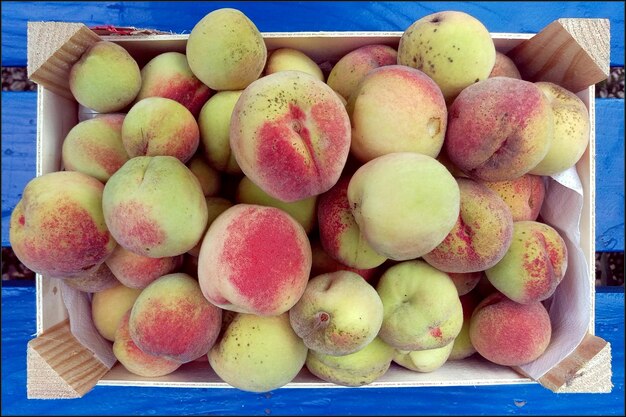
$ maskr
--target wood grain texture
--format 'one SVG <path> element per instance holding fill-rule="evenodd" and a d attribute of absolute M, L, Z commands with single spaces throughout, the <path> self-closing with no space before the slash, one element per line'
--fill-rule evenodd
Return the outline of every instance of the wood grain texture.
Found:
<path fill-rule="evenodd" d="M 36 338 L 29 341 L 27 347 L 27 398 L 32 399 L 59 399 L 80 398 L 93 388 L 98 381 L 109 369 L 100 361 L 72 335 L 68 321 L 66 320 L 51 328 Z"/>
<path fill-rule="evenodd" d="M 573 92 L 579 92 L 609 77 L 609 48 L 610 42 L 609 23 L 608 19 L 559 19 L 553 22 L 532 38 L 521 43 L 507 54 L 516 64 L 521 74 L 523 79 L 530 81 L 546 81 L 556 83 Z"/>
<path fill-rule="evenodd" d="M 434 12 L 446 10 L 457 10 L 469 13 L 481 20 L 491 32 L 507 32 L 536 33 L 555 20 L 561 18 L 607 18 L 611 20 L 611 65 L 624 66 L 624 2 L 514 2 L 411 2 L 159 2 L 155 1 L 137 2 L 122 1 L 110 2 L 3 2 L 2 13 L 2 60 L 4 66 L 26 66 L 26 21 L 49 21 L 80 22 L 90 26 L 99 25 L 132 26 L 140 28 L 148 28 L 177 33 L 189 33 L 195 24 L 206 14 L 213 10 L 224 7 L 238 8 L 248 15 L 262 31 L 402 31 L 417 19 Z"/>
<path fill-rule="evenodd" d="M 14 287 L 2 286 L 2 314 L 2 415 L 9 415 L 218 415 L 473 415 L 624 415 L 624 292 L 596 293 L 596 334 L 612 344 L 613 390 L 610 394 L 555 394 L 537 384 L 498 386 L 406 388 L 384 389 L 380 388 L 294 389 L 280 389 L 264 394 L 247 393 L 233 389 L 151 388 L 97 386 L 82 398 L 71 400 L 30 401 L 26 399 L 26 345 L 35 330 L 35 287 Z"/>

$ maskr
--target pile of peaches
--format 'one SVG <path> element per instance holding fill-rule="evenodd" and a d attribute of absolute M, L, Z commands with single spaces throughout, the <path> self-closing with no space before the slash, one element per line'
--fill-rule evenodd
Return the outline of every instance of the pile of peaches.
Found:
<path fill-rule="evenodd" d="M 575 94 L 553 83 L 524 81 L 512 60 L 497 51 L 485 25 L 465 12 L 445 11 L 422 17 L 405 30 L 396 49 L 386 45 L 366 45 L 346 54 L 325 71 L 302 51 L 286 48 L 268 51 L 258 27 L 237 9 L 218 9 L 201 19 L 189 34 L 185 53 L 167 52 L 155 56 L 142 69 L 123 47 L 105 40 L 93 44 L 71 68 L 69 84 L 76 101 L 96 114 L 72 127 L 62 146 L 63 170 L 40 176 L 29 182 L 11 216 L 10 243 L 21 262 L 47 279 L 59 279 L 69 287 L 92 294 L 92 321 L 102 337 L 112 342 L 113 354 L 130 372 L 147 377 L 165 376 L 189 361 L 207 361 L 226 383 L 246 391 L 265 392 L 288 384 L 304 367 L 323 380 L 346 386 L 368 385 L 384 374 L 393 363 L 416 372 L 433 372 L 447 362 L 475 355 L 502 366 L 519 366 L 536 360 L 551 342 L 551 321 L 543 302 L 549 299 L 567 272 L 567 246 L 557 230 L 540 220 L 548 177 L 574 166 L 588 146 L 590 124 L 586 106 Z"/>

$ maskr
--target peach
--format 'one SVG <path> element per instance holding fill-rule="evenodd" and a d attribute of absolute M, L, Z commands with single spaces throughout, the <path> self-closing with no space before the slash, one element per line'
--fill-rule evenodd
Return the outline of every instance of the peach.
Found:
<path fill-rule="evenodd" d="M 142 289 L 161 276 L 171 273 L 182 264 L 182 256 L 174 256 L 159 258 L 153 258 L 140 255 L 130 251 L 119 245 L 106 260 L 105 263 L 117 279 L 124 285 L 130 288 Z"/>
<path fill-rule="evenodd" d="M 203 193 L 206 197 L 214 196 L 218 194 L 220 189 L 220 174 L 208 164 L 202 154 L 196 154 L 186 165 L 197 178 L 201 186 Z"/>
<path fill-rule="evenodd" d="M 447 102 L 450 103 L 463 89 L 472 84 L 488 77 L 494 65 L 496 53 L 493 41 L 486 27 L 477 19 L 466 13 L 458 11 L 442 11 L 425 16 L 416 21 L 403 32 L 398 48 L 398 64 L 416 68 L 424 72 L 438 84 Z"/>
<path fill-rule="evenodd" d="M 394 349 L 377 336 L 373 341 L 360 350 L 351 354 L 340 356 L 336 356 L 328 355 L 311 350 L 309 350 L 306 362 L 306 367 L 312 374 L 325 381 L 344 386 L 356 387 L 370 384 L 386 373 L 390 366 L 394 353 Z"/>
<path fill-rule="evenodd" d="M 476 350 L 472 344 L 469 333 L 470 323 L 471 317 L 475 308 L 482 299 L 477 292 L 471 292 L 464 295 L 460 296 L 463 312 L 463 324 L 460 332 L 454 340 L 452 350 L 447 360 L 459 360 L 464 359 L 474 354 Z"/>
<path fill-rule="evenodd" d="M 70 171 L 78 171 L 91 176 L 105 183 L 129 158 L 123 144 L 121 133 L 124 114 L 104 114 L 97 117 L 79 123 L 71 129 L 63 141 L 62 150 L 62 159 L 65 170 Z"/>
<path fill-rule="evenodd" d="M 520 304 L 513 301 L 501 294 L 495 293 L 483 300 L 475 309 L 471 319 L 469 332 L 471 341 L 477 352 L 486 359 L 497 364 L 507 366 L 517 366 L 529 363 L 541 356 L 549 344 L 551 336 L 551 324 L 549 315 L 544 306 L 539 302 L 534 302 L 527 304 Z"/>
<path fill-rule="evenodd" d="M 552 295 L 563 278 L 567 268 L 568 256 L 566 244 L 560 234 L 552 227 L 546 224 L 534 221 L 520 221 L 514 223 L 514 227 L 512 243 L 503 258 L 494 266 L 485 271 L 487 278 L 496 289 L 515 302 L 525 304 L 546 300 Z"/>
<path fill-rule="evenodd" d="M 495 63 L 489 77 L 490 78 L 501 76 L 507 77 L 511 78 L 522 79 L 521 75 L 517 67 L 513 61 L 506 55 L 498 51 L 496 51 Z"/>
<path fill-rule="evenodd" d="M 445 146 L 450 160 L 470 177 L 490 181 L 512 180 L 530 172 L 545 156 L 553 139 L 553 115 L 547 100 L 539 88 L 534 84 L 526 81 L 505 77 L 495 77 L 474 84 L 463 90 L 455 100 L 449 110 L 449 118 Z"/>
<path fill-rule="evenodd" d="M 137 298 L 142 290 L 130 288 L 118 283 L 117 285 L 108 289 L 95 293 L 92 298 L 91 306 L 93 323 L 99 333 L 106 339 L 113 342 L 115 338 L 115 333 L 124 314 L 132 308 Z"/>
<path fill-rule="evenodd" d="M 198 123 L 200 131 L 200 137 L 204 153 L 210 165 L 219 171 L 231 174 L 240 174 L 241 170 L 231 150 L 230 143 L 230 123 L 233 110 L 237 101 L 241 95 L 243 91 L 221 91 L 211 97 L 202 108 L 198 118 Z"/>
<path fill-rule="evenodd" d="M 20 199 L 11 214 L 9 234 L 10 245 L 18 259 L 28 268 L 37 273 L 54 277 L 66 277 L 80 275 L 99 266 L 112 253 L 116 244 L 105 222 L 102 206 L 104 185 L 96 179 L 80 172 L 69 171 L 48 173 L 33 179 L 27 183 Z"/>
<path fill-rule="evenodd" d="M 133 157 L 110 178 L 104 189 L 102 203 L 105 220 L 117 242 L 126 249 L 139 255 L 157 258 L 181 255 L 195 246 L 202 237 L 208 219 L 206 201 L 199 183 L 194 174 L 177 158 L 169 156 Z"/>
<path fill-rule="evenodd" d="M 453 341 L 447 345 L 439 348 L 414 351 L 406 351 L 396 350 L 394 356 L 393 361 L 403 367 L 413 371 L 425 373 L 432 372 L 441 367 L 448 359 L 453 347 Z"/>
<path fill-rule="evenodd" d="M 346 100 L 348 100 L 362 79 L 373 69 L 387 65 L 393 65 L 397 63 L 397 51 L 390 46 L 373 44 L 375 45 L 367 45 L 356 49 L 343 56 L 333 67 L 327 79 L 327 84 Z"/>
<path fill-rule="evenodd" d="M 536 84 L 547 98 L 554 117 L 554 137 L 546 156 L 529 172 L 536 175 L 553 175 L 572 167 L 580 160 L 588 145 L 590 136 L 590 118 L 586 107 L 582 100 L 574 93 L 556 84 L 548 82 L 537 82 Z"/>
<path fill-rule="evenodd" d="M 440 244 L 430 252 L 423 255 L 424 260 L 438 269 L 445 272 L 465 273 L 482 271 L 495 265 L 505 254 L 511 243 L 513 228 L 512 216 L 509 208 L 499 195 L 484 185 L 471 179 L 459 178 L 457 182 L 460 190 L 460 212 L 456 223 L 450 232 Z"/>
<path fill-rule="evenodd" d="M 238 203 L 253 204 L 278 208 L 286 212 L 302 225 L 306 233 L 311 232 L 314 228 L 316 217 L 316 210 L 317 196 L 312 196 L 301 200 L 290 202 L 285 202 L 271 196 L 264 191 L 251 180 L 244 175 L 239 183 L 236 192 L 236 200 Z"/>
<path fill-rule="evenodd" d="M 351 152 L 360 160 L 365 162 L 385 154 L 396 152 L 414 152 L 423 154 L 436 158 L 443 145 L 447 124 L 447 110 L 443 95 L 435 82 L 421 71 L 406 66 L 389 65 L 371 70 L 357 87 L 348 101 L 347 108 L 352 125 L 352 135 Z"/>
<path fill-rule="evenodd" d="M 207 224 L 203 236 L 216 218 L 229 208 L 233 206 L 232 202 L 224 198 L 220 197 L 207 197 L 206 200 L 208 216 Z M 195 257 L 199 256 L 200 251 L 203 239 L 201 238 L 194 248 L 190 249 L 187 253 Z M 193 275 L 197 275 L 197 264 L 196 269 Z"/>
<path fill-rule="evenodd" d="M 105 263 L 103 263 L 96 269 L 88 272 L 79 276 L 63 279 L 66 285 L 83 292 L 94 293 L 105 290 L 121 284 Z"/>
<path fill-rule="evenodd" d="M 308 350 L 302 340 L 298 337 L 290 326 L 288 313 L 284 313 L 276 316 L 266 317 L 248 314 L 236 314 L 224 323 L 224 328 L 218 341 L 210 351 L 208 355 L 210 365 L 220 378 L 232 386 L 245 391 L 256 392 L 266 392 L 279 388 L 293 380 L 302 368 L 306 360 Z"/>
<path fill-rule="evenodd" d="M 244 89 L 261 75 L 267 59 L 267 50 L 262 35 L 252 21 L 240 11 L 232 8 L 222 8 L 213 11 L 202 18 L 194 27 L 189 35 L 186 45 L 186 54 L 189 66 L 194 74 L 205 84 L 213 90 L 237 90 Z"/>
<path fill-rule="evenodd" d="M 335 356 L 341 356 L 353 353 L 365 347 L 376 337 L 382 324 L 383 316 L 383 307 L 382 302 L 375 289 L 361 278 L 358 274 L 348 271 L 340 271 L 332 273 L 324 274 L 310 279 L 302 296 L 299 300 L 289 311 L 290 323 L 297 335 L 302 338 L 307 347 L 317 352 Z"/>
<path fill-rule="evenodd" d="M 166 52 L 158 55 L 149 61 L 141 70 L 142 84 L 135 101 L 150 97 L 161 97 L 175 100 L 187 108 L 196 118 L 202 107 L 211 95 L 212 91 L 195 76 L 189 67 L 186 56 L 179 52 Z"/>
<path fill-rule="evenodd" d="M 350 121 L 345 108 L 334 91 L 324 83 L 310 75 L 299 71 L 282 71 L 264 77 L 252 83 L 242 94 L 234 108 L 230 128 L 230 145 L 237 161 L 245 175 L 272 197 L 288 202 L 300 200 L 325 192 L 336 183 L 346 162 L 350 145 Z"/>
<path fill-rule="evenodd" d="M 121 110 L 133 102 L 141 87 L 141 74 L 138 64 L 130 54 L 120 45 L 107 41 L 99 41 L 86 50 L 77 62 L 72 65 L 69 76 L 69 87 L 73 95 L 80 104 L 101 113 L 107 113 Z"/>
<path fill-rule="evenodd" d="M 377 268 L 359 269 L 350 267 L 337 261 L 325 252 L 318 239 L 311 242 L 312 256 L 312 265 L 310 277 L 312 277 L 326 273 L 344 270 L 356 273 L 369 282 L 374 279 L 377 272 Z"/>
<path fill-rule="evenodd" d="M 160 356 L 183 363 L 189 362 L 208 352 L 217 339 L 221 326 L 221 310 L 207 301 L 202 294 L 198 282 L 189 275 L 182 273 L 175 273 L 162 276 L 153 282 L 143 290 L 133 305 L 129 321 L 130 334 L 134 343 L 143 351 L 151 355 Z"/>
<path fill-rule="evenodd" d="M 347 193 L 350 177 L 341 177 L 336 185 L 319 197 L 317 213 L 318 217 L 320 241 L 324 251 L 337 261 L 350 267 L 361 269 L 369 269 L 374 268 L 382 264 L 387 259 L 375 251 L 364 238 L 352 213 L 348 199 Z"/>
<path fill-rule="evenodd" d="M 148 97 L 134 104 L 127 114 L 122 127 L 122 139 L 124 146 L 130 157 L 143 156 L 173 156 L 185 163 L 194 155 L 199 145 L 199 128 L 193 115 L 181 104 L 171 99 L 158 97 Z"/>
<path fill-rule="evenodd" d="M 320 68 L 312 59 L 302 52 L 298 50 L 290 48 L 280 48 L 271 52 L 267 59 L 265 74 L 268 75 L 281 71 L 294 70 L 305 72 L 324 82 L 324 76 Z"/>
<path fill-rule="evenodd" d="M 226 310 L 265 316 L 279 315 L 290 309 L 300 298 L 305 291 L 311 267 L 311 250 L 309 240 L 302 226 L 284 211 L 271 207 L 243 204 L 237 204 L 224 212 L 214 221 L 204 237 L 200 251 L 198 263 L 198 278 L 204 296 L 212 303 Z"/>
<path fill-rule="evenodd" d="M 485 277 L 484 271 L 478 271 L 476 272 L 460 273 L 448 272 L 448 276 L 451 278 L 457 289 L 459 296 L 462 296 L 468 293 L 474 289 L 482 278 Z"/>
<path fill-rule="evenodd" d="M 145 377 L 156 377 L 168 375 L 176 370 L 180 367 L 181 362 L 171 360 L 163 357 L 155 356 L 145 353 L 133 342 L 129 329 L 129 319 L 131 311 L 129 310 L 124 314 L 116 331 L 113 346 L 113 353 L 120 363 L 130 372 L 137 375 Z"/>
<path fill-rule="evenodd" d="M 398 350 L 409 351 L 440 348 L 454 341 L 461 329 L 463 320 L 462 306 L 455 286 L 449 276 L 422 261 L 406 261 L 390 267 L 381 277 L 376 288 L 383 303 L 384 317 L 379 337 Z"/>
<path fill-rule="evenodd" d="M 421 154 L 405 152 L 388 154 L 370 161 L 359 168 L 351 178 L 348 188 L 348 199 L 355 219 L 364 237 L 374 250 L 381 255 L 394 260 L 407 260 L 419 257 L 429 252 L 439 245 L 454 226 L 459 215 L 460 199 L 460 192 L 456 181 L 444 166 L 431 157 Z"/>
<path fill-rule="evenodd" d="M 485 181 L 482 183 L 497 193 L 509 207 L 514 221 L 533 220 L 537 220 L 545 195 L 545 184 L 541 176 L 529 174 L 525 174 L 520 177 L 512 180 L 504 181 Z"/>

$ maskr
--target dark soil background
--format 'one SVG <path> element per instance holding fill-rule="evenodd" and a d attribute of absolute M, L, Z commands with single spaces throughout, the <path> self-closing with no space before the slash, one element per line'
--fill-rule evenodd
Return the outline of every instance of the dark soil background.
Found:
<path fill-rule="evenodd" d="M 596 275 L 596 286 L 624 286 L 624 252 L 597 252 L 595 257 Z M 11 249 L 2 247 L 2 281 L 9 280 L 34 280 L 35 274 L 23 265 L 17 258 Z M 36 85 L 27 78 L 26 68 L 21 67 L 2 67 L 2 91 L 36 91 Z M 609 78 L 596 85 L 596 98 L 624 98 L 624 84 L 625 76 L 623 67 L 613 67 L 611 71 Z"/>

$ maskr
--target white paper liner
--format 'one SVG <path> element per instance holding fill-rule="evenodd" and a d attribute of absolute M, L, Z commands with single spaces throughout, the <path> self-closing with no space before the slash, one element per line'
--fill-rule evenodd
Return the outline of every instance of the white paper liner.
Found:
<path fill-rule="evenodd" d="M 552 297 L 545 303 L 550 315 L 552 326 L 552 336 L 551 343 L 541 357 L 533 362 L 520 367 L 532 378 L 537 380 L 576 349 L 587 332 L 590 320 L 590 312 L 591 282 L 585 257 L 580 245 L 580 234 L 579 227 L 583 203 L 582 185 L 576 169 L 573 167 L 546 180 L 546 193 L 540 214 L 544 222 L 555 228 L 566 242 L 568 253 L 568 267 L 565 275 Z M 91 303 L 89 294 L 81 292 L 61 283 L 64 302 L 68 311 L 72 333 L 82 344 L 93 352 L 109 369 L 115 364 L 116 359 L 112 352 L 112 345 L 97 332 L 91 318 Z"/>

